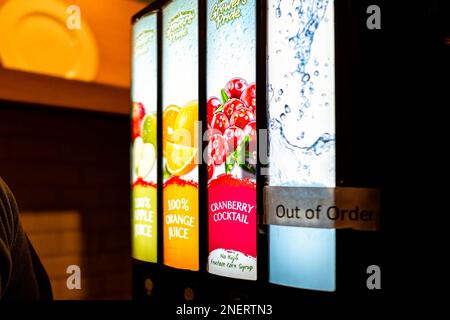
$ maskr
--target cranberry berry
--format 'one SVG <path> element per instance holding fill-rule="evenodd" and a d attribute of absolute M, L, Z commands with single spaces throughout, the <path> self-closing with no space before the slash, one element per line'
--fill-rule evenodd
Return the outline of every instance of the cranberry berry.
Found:
<path fill-rule="evenodd" d="M 212 157 L 210 156 L 208 156 L 207 169 L 208 176 L 208 180 L 209 180 L 213 177 L 214 173 L 214 161 Z"/>
<path fill-rule="evenodd" d="M 238 98 L 239 99 L 241 97 L 242 93 L 247 86 L 247 82 L 244 79 L 240 78 L 232 78 L 226 85 L 225 90 L 227 94 L 230 99 L 234 98 Z"/>
<path fill-rule="evenodd" d="M 256 131 L 256 121 L 251 121 L 253 122 L 248 123 L 244 129 L 244 135 L 249 136 L 249 142 L 256 141 L 256 136 L 257 138 Z"/>
<path fill-rule="evenodd" d="M 249 136 L 249 143 L 248 150 L 254 162 L 257 158 L 257 136 L 256 121 L 252 121 L 244 128 L 243 132 L 243 136 Z"/>
<path fill-rule="evenodd" d="M 208 148 L 209 156 L 212 158 L 215 165 L 220 165 L 224 163 L 226 159 L 226 157 L 228 153 L 228 145 L 223 136 L 219 134 L 214 134 L 212 138 L 209 143 Z"/>
<path fill-rule="evenodd" d="M 230 120 L 230 125 L 232 126 L 236 126 L 242 129 L 244 129 L 247 124 L 255 120 L 255 116 L 253 112 L 246 108 L 239 108 L 231 115 Z"/>
<path fill-rule="evenodd" d="M 230 126 L 224 133 L 224 137 L 228 145 L 228 150 L 229 152 L 233 152 L 241 141 L 244 136 L 244 132 L 241 128 L 234 126 Z"/>
<path fill-rule="evenodd" d="M 244 103 L 240 100 L 234 98 L 227 101 L 224 106 L 223 111 L 229 119 L 234 112 L 235 111 L 239 108 L 245 107 Z"/>
<path fill-rule="evenodd" d="M 256 84 L 253 83 L 246 87 L 242 94 L 240 98 L 250 110 L 254 113 L 256 113 Z"/>
<path fill-rule="evenodd" d="M 223 112 L 219 112 L 215 114 L 214 114 L 211 125 L 211 127 L 213 130 L 217 130 L 221 133 L 223 134 L 224 132 L 230 125 L 228 118 Z"/>
<path fill-rule="evenodd" d="M 221 101 L 216 97 L 212 97 L 208 100 L 207 105 L 207 121 L 209 125 L 210 123 L 211 125 L 214 114 L 216 111 L 221 105 Z"/>

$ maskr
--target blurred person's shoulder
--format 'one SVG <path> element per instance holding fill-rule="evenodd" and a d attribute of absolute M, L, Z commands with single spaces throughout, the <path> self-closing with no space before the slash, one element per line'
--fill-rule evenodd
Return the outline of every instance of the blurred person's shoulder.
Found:
<path fill-rule="evenodd" d="M 15 300 L 37 300 L 42 299 L 47 300 L 52 299 L 52 292 L 50 282 L 47 274 L 38 256 L 28 238 L 22 228 L 20 223 L 18 206 L 12 192 L 3 180 L 0 177 L 0 299 Z"/>
<path fill-rule="evenodd" d="M 10 281 L 12 267 L 11 248 L 14 243 L 14 230 L 16 227 L 18 219 L 17 206 L 11 191 L 0 177 L 0 299 L 3 298 Z"/>
<path fill-rule="evenodd" d="M 11 191 L 0 176 L 0 240 L 4 241 L 6 245 L 10 248 L 14 245 L 14 236 L 16 232 L 18 221 L 18 207 L 15 199 Z"/>

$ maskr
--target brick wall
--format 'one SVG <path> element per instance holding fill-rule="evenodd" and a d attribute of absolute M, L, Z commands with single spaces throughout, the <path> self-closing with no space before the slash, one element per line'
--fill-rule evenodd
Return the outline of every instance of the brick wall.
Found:
<path fill-rule="evenodd" d="M 24 226 L 50 275 L 56 299 L 126 299 L 131 297 L 130 237 L 129 198 L 129 124 L 128 117 L 67 110 L 57 110 L 34 106 L 26 106 L 0 103 L 0 175 L 12 189 L 18 201 Z M 80 265 L 82 272 L 82 290 L 78 292 L 70 291 L 65 287 L 66 269 L 69 264 Z"/>

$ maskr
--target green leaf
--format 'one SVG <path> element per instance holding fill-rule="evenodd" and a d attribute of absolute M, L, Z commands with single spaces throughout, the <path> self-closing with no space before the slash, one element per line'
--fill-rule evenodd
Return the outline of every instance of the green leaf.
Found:
<path fill-rule="evenodd" d="M 229 100 L 229 98 L 225 90 L 223 88 L 221 91 L 222 101 L 222 105 L 213 113 L 215 114 L 223 111 L 225 103 Z"/>
<path fill-rule="evenodd" d="M 251 165 L 247 163 L 243 164 L 238 165 L 243 169 L 253 174 L 256 174 L 256 168 Z"/>
<path fill-rule="evenodd" d="M 228 155 L 226 160 L 225 167 L 226 173 L 230 173 L 236 164 L 244 170 L 253 174 L 256 174 L 256 168 L 247 161 L 251 155 L 248 150 L 250 138 L 247 134 L 238 146 L 237 146 L 236 150 Z"/>
<path fill-rule="evenodd" d="M 224 104 L 225 106 L 225 104 L 229 99 L 229 98 L 225 90 L 223 89 L 221 89 L 221 94 L 223 102 L 222 106 L 222 108 Z"/>
<path fill-rule="evenodd" d="M 225 164 L 225 170 L 227 174 L 231 172 L 234 167 L 236 163 L 235 158 L 235 152 L 232 152 L 227 156 Z"/>
<path fill-rule="evenodd" d="M 249 137 L 247 134 L 241 142 L 236 150 L 236 154 L 235 158 L 238 163 L 241 164 L 245 163 L 246 159 L 246 153 L 248 149 L 249 141 Z"/>
<path fill-rule="evenodd" d="M 223 104 L 213 113 L 215 114 L 223 111 L 224 107 L 224 104 Z"/>
<path fill-rule="evenodd" d="M 235 165 L 234 161 L 233 163 L 226 163 L 225 166 L 226 172 L 227 174 L 231 173 L 231 172 Z"/>

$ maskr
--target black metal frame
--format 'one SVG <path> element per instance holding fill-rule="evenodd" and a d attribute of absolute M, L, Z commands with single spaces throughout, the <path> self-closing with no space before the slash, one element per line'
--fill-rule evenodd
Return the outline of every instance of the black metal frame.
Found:
<path fill-rule="evenodd" d="M 144 16 L 150 13 L 154 12 L 158 12 L 162 7 L 168 0 L 156 0 L 132 16 L 131 23 L 133 24 Z"/>
<path fill-rule="evenodd" d="M 267 130 L 267 118 L 268 120 L 267 110 L 267 58 L 267 0 L 256 0 L 256 53 L 257 111 L 257 130 Z M 259 283 L 267 283 L 268 279 L 268 239 L 267 235 L 268 229 L 264 222 L 264 212 L 263 191 L 266 184 L 266 177 L 261 174 L 261 170 L 266 167 L 261 165 L 259 156 L 258 155 L 257 176 L 257 185 L 256 189 L 257 195 L 258 221 L 257 228 L 257 278 Z M 258 138 L 257 154 L 260 155 L 260 142 Z M 266 142 L 267 146 L 269 141 Z"/>

